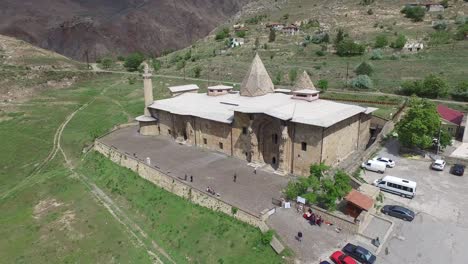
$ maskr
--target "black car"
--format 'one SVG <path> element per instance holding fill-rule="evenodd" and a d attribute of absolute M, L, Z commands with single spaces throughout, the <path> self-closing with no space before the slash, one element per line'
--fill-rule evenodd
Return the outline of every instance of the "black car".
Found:
<path fill-rule="evenodd" d="M 402 219 L 406 221 L 410 221 L 414 220 L 415 214 L 413 211 L 404 207 L 395 205 L 385 205 L 381 210 L 382 213 L 398 218 Z"/>
<path fill-rule="evenodd" d="M 376 256 L 374 255 L 368 250 L 362 247 L 354 245 L 350 243 L 348 243 L 342 250 L 344 253 L 350 256 L 355 259 L 361 263 L 366 264 L 371 264 L 375 263 L 376 259 Z"/>
<path fill-rule="evenodd" d="M 463 176 L 464 172 L 465 166 L 458 164 L 454 164 L 456 165 L 453 165 L 451 169 L 451 173 L 458 176 Z"/>

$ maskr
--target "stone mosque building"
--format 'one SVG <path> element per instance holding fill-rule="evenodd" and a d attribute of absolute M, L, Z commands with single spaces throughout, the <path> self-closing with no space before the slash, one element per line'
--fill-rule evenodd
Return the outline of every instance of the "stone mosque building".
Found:
<path fill-rule="evenodd" d="M 276 90 L 259 56 L 256 55 L 239 91 L 233 91 L 233 87 L 225 86 L 210 86 L 207 93 L 182 93 L 168 99 L 153 101 L 151 80 L 151 76 L 146 65 L 144 73 L 146 114 L 135 119 L 140 123 L 140 133 L 144 135 L 158 135 L 171 137 L 176 141 L 219 152 L 260 165 L 268 164 L 280 173 L 289 173 L 297 175 L 309 175 L 310 164 L 324 162 L 330 165 L 335 165 L 354 153 L 365 149 L 370 137 L 370 113 L 376 109 L 340 103 L 319 99 L 319 93 L 305 71 L 291 90 L 280 89 Z"/>

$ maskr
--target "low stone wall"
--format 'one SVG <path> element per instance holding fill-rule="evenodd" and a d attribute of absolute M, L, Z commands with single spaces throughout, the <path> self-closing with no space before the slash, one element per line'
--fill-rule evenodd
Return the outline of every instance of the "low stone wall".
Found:
<path fill-rule="evenodd" d="M 265 224 L 262 220 L 263 216 L 256 216 L 239 208 L 233 206 L 221 200 L 193 187 L 188 185 L 181 181 L 164 173 L 157 168 L 146 164 L 145 161 L 137 159 L 127 154 L 119 152 L 118 150 L 103 143 L 96 139 L 94 146 L 94 149 L 98 152 L 104 155 L 114 162 L 137 173 L 143 178 L 160 187 L 176 195 L 184 198 L 195 204 L 214 210 L 222 212 L 239 220 L 256 227 L 262 228 Z M 237 211 L 234 215 L 233 211 Z"/>
<path fill-rule="evenodd" d="M 321 216 L 321 217 L 325 222 L 329 222 L 343 231 L 345 231 L 353 234 L 358 233 L 359 229 L 359 224 L 344 218 L 331 212 L 326 211 L 326 210 L 316 206 L 312 205 L 310 207 L 315 215 Z"/>

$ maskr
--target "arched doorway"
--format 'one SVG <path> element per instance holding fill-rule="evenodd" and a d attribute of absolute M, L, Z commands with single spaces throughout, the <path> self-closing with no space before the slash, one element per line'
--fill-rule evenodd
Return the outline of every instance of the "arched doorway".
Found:
<path fill-rule="evenodd" d="M 274 170 L 278 169 L 278 162 L 280 142 L 280 121 L 267 116 L 264 116 L 258 126 L 257 135 L 259 140 L 258 148 L 259 160 L 263 160 L 263 162 L 272 166 Z"/>

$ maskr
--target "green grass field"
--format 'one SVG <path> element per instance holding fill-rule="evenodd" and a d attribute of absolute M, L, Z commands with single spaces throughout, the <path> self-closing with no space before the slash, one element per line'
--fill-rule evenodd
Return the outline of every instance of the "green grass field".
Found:
<path fill-rule="evenodd" d="M 142 81 L 130 85 L 125 77 L 101 75 L 79 83 L 68 89 L 44 92 L 24 104 L 12 104 L 0 110 L 0 136 L 3 140 L 0 155 L 0 227 L 0 263 L 152 263 L 153 259 L 146 250 L 154 247 L 153 242 L 160 246 L 175 263 L 283 263 L 282 259 L 268 246 L 261 245 L 261 231 L 225 215 L 191 204 L 185 200 L 160 189 L 142 179 L 132 172 L 114 164 L 101 155 L 91 152 L 84 156 L 83 150 L 91 144 L 95 137 L 101 135 L 116 125 L 130 121 L 143 110 L 142 91 Z M 147 237 L 137 239 L 126 226 L 110 213 L 93 195 L 89 184 L 85 184 L 78 175 L 102 189 Z M 68 168 L 60 151 L 37 172 L 42 163 L 54 146 L 54 133 L 70 114 L 82 106 L 64 129 L 61 140 L 62 149 L 75 168 L 76 175 Z M 154 83 L 156 98 L 167 97 L 167 85 L 181 84 L 181 80 L 156 79 Z M 167 262 L 167 258 L 156 252 L 161 259 Z"/>

